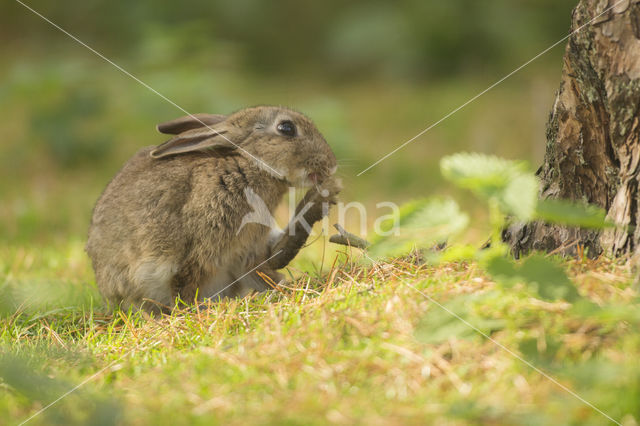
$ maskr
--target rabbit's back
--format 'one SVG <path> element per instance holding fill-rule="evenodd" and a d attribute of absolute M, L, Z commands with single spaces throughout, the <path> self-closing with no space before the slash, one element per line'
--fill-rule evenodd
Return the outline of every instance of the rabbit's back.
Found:
<path fill-rule="evenodd" d="M 158 282 L 166 282 L 174 267 L 171 260 L 181 244 L 181 240 L 172 237 L 181 233 L 181 224 L 176 215 L 181 209 L 189 195 L 188 178 L 189 169 L 173 167 L 171 162 L 150 166 L 149 147 L 140 151 L 131 159 L 124 166 L 108 185 L 99 199 L 94 209 L 86 248 L 95 268 L 97 285 L 105 297 L 113 302 L 128 301 L 133 304 L 135 300 L 149 296 L 141 289 L 136 288 L 132 281 L 133 271 L 139 271 L 138 275 L 147 274 L 149 279 Z M 162 257 L 166 258 L 166 267 L 159 266 L 159 262 L 149 263 L 145 270 L 144 258 L 157 260 Z"/>
<path fill-rule="evenodd" d="M 266 238 L 267 228 L 260 225 L 250 224 L 237 235 L 242 217 L 250 210 L 245 198 L 244 188 L 254 187 L 263 200 L 279 200 L 281 193 L 260 193 L 262 188 L 272 188 L 264 183 L 264 175 L 240 156 L 219 157 L 204 153 L 196 153 L 168 158 L 160 161 L 152 159 L 149 155 L 151 148 L 145 148 L 136 154 L 111 181 L 96 204 L 89 233 L 87 251 L 93 262 L 98 285 L 104 296 L 115 303 L 138 304 L 144 299 L 152 299 L 170 307 L 178 289 L 171 289 L 171 281 L 184 265 L 199 264 L 203 267 L 188 269 L 200 272 L 195 276 L 182 277 L 184 281 L 193 281 L 195 286 L 216 274 L 216 267 L 226 267 L 234 258 L 243 261 L 253 252 L 250 248 Z M 271 210 L 276 203 L 267 201 Z"/>

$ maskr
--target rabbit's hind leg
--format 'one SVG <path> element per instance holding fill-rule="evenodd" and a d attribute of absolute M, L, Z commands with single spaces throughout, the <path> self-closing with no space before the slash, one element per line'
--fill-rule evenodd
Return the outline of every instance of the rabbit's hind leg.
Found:
<path fill-rule="evenodd" d="M 177 272 L 177 268 L 176 263 L 168 259 L 148 258 L 138 264 L 132 271 L 131 278 L 134 285 L 134 290 L 135 298 L 153 304 L 154 302 L 161 306 L 172 307 L 174 304 L 174 298 L 171 289 L 171 283 Z"/>
<path fill-rule="evenodd" d="M 243 297 L 253 292 L 261 292 L 263 291 L 277 288 L 279 284 L 284 282 L 285 280 L 283 275 L 276 271 L 265 269 L 259 269 L 248 273 L 236 274 L 240 277 L 235 285 L 233 296 L 236 297 Z"/>
<path fill-rule="evenodd" d="M 234 288 L 239 280 L 225 268 L 216 268 L 215 272 L 204 275 L 200 280 L 200 283 L 197 289 L 197 297 L 198 301 L 202 301 L 209 299 L 216 301 L 226 297 L 234 297 Z"/>
<path fill-rule="evenodd" d="M 265 280 L 262 276 L 255 271 L 239 273 L 235 272 L 233 273 L 228 270 L 219 270 L 217 274 L 206 281 L 205 285 L 201 285 L 198 291 L 198 300 L 203 301 L 208 299 L 215 302 L 227 297 L 237 297 L 241 298 L 254 291 L 263 291 L 272 288 Z M 267 280 L 277 283 L 281 282 L 282 275 L 274 271 L 270 271 L 263 274 L 267 276 Z"/>

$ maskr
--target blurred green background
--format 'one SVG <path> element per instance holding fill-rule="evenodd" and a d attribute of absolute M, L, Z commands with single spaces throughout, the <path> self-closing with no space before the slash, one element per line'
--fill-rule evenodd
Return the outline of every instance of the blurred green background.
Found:
<path fill-rule="evenodd" d="M 359 178 L 359 172 L 568 33 L 574 0 L 473 0 L 347 1 L 239 0 L 231 1 L 91 0 L 58 2 L 30 0 L 26 3 L 190 112 L 226 113 L 254 104 L 279 104 L 298 109 L 313 118 L 337 154 L 345 187 L 343 201 L 360 201 L 371 206 L 385 200 L 400 202 L 415 197 L 452 192 L 439 177 L 438 160 L 444 155 L 463 150 L 476 151 L 529 160 L 533 167 L 541 161 L 544 150 L 544 126 L 560 76 L 563 47 L 556 49 Z M 155 124 L 184 114 L 180 111 L 12 0 L 0 4 L 0 240 L 9 245 L 42 244 L 84 239 L 93 204 L 112 175 L 139 147 L 160 143 L 165 139 L 155 131 Z"/>

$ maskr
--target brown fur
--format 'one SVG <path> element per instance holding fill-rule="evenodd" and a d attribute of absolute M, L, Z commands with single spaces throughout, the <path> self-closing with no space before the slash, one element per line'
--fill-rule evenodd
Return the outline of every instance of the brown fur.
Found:
<path fill-rule="evenodd" d="M 279 107 L 257 107 L 239 111 L 223 121 L 201 129 L 208 134 L 207 139 L 172 140 L 160 146 L 144 148 L 131 158 L 108 185 L 95 207 L 86 248 L 93 264 L 99 289 L 105 298 L 116 305 L 140 307 L 148 299 L 147 309 L 157 310 L 157 306 L 172 308 L 177 295 L 186 302 L 213 296 L 228 296 L 267 288 L 256 272 L 247 273 L 271 256 L 273 244 L 283 245 L 283 239 L 269 243 L 269 227 L 251 222 L 238 232 L 243 216 L 251 211 L 244 192 L 246 188 L 251 188 L 265 203 L 270 212 L 274 211 L 289 185 L 302 185 L 309 173 L 318 173 L 325 179 L 324 186 L 330 189 L 329 200 L 340 190 L 330 176 L 335 169 L 335 157 L 321 135 L 310 120 L 298 113 Z M 298 129 L 297 137 L 282 136 L 276 129 L 277 123 L 285 119 L 293 121 Z M 192 133 L 197 126 L 180 121 L 180 127 Z M 266 267 L 258 269 L 275 279 L 279 278 L 278 274 Z M 235 280 L 236 284 L 220 293 L 215 293 Z M 182 152 L 183 144 L 190 144 L 188 152 Z M 218 143 L 224 134 L 228 142 Z M 158 153 L 159 158 L 152 158 L 151 152 Z"/>

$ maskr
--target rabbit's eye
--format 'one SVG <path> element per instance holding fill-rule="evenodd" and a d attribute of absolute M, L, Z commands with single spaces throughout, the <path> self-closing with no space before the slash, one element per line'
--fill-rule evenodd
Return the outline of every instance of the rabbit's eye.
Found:
<path fill-rule="evenodd" d="M 277 128 L 278 132 L 284 135 L 289 136 L 295 136 L 296 134 L 296 128 L 293 122 L 288 120 L 285 120 L 280 122 L 277 126 Z"/>

